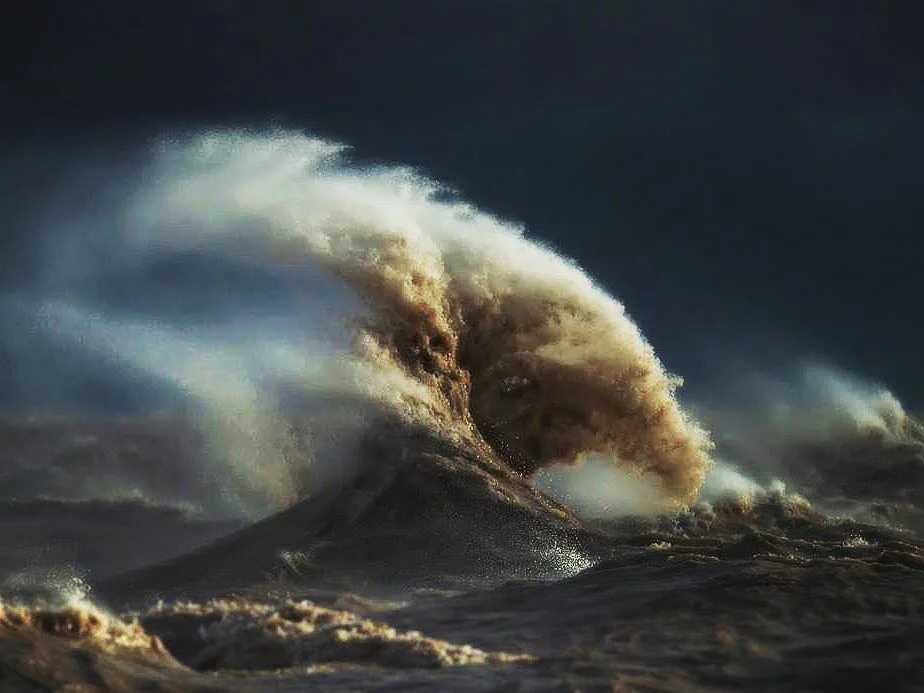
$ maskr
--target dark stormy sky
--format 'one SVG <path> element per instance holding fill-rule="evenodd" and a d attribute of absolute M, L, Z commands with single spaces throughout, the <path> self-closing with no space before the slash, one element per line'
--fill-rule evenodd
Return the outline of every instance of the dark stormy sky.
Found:
<path fill-rule="evenodd" d="M 686 376 L 691 389 L 707 389 L 729 361 L 773 362 L 813 356 L 885 383 L 915 408 L 924 405 L 924 330 L 920 321 L 924 171 L 924 6 L 915 2 L 777 2 L 470 0 L 330 0 L 325 2 L 204 0 L 21 2 L 5 4 L 0 79 L 0 212 L 0 291 L 22 291 L 37 273 L 35 221 L 53 201 L 62 169 L 76 174 L 95 157 L 119 159 L 123 146 L 170 129 L 209 126 L 294 127 L 348 142 L 363 159 L 410 164 L 459 190 L 479 207 L 517 221 L 579 263 L 626 304 L 671 369 Z M 0 385 L 10 384 L 16 358 L 6 353 Z M 211 274 L 200 266 L 194 274 L 206 283 Z"/>

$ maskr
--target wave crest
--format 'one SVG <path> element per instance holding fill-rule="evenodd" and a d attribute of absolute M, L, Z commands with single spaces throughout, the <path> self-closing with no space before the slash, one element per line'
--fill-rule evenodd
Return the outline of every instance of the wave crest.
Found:
<path fill-rule="evenodd" d="M 527 476 L 547 465 L 576 463 L 589 453 L 605 454 L 639 472 L 656 474 L 668 494 L 682 503 L 694 499 L 709 461 L 709 437 L 684 414 L 674 395 L 679 381 L 668 374 L 621 304 L 599 288 L 575 264 L 524 237 L 520 229 L 458 202 L 444 200 L 446 191 L 404 169 L 361 170 L 345 166 L 337 146 L 295 135 L 264 137 L 239 134 L 208 135 L 162 157 L 155 177 L 160 183 L 143 191 L 134 214 L 147 221 L 147 242 L 164 243 L 164 229 L 184 229 L 166 242 L 230 247 L 226 240 L 264 243 L 257 256 L 313 273 L 319 266 L 351 287 L 367 307 L 356 319 L 355 352 L 374 372 L 366 371 L 366 391 L 386 393 L 396 408 L 458 440 L 495 455 Z M 374 384 L 375 374 L 389 374 L 388 385 Z M 395 371 L 402 375 L 397 393 Z"/>

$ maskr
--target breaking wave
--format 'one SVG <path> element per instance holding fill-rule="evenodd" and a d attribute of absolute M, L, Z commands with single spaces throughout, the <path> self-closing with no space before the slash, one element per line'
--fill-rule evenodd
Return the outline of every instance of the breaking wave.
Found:
<path fill-rule="evenodd" d="M 341 146 L 294 134 L 267 136 L 229 133 L 205 135 L 187 143 L 166 145 L 129 210 L 132 249 L 143 254 L 166 249 L 204 249 L 312 274 L 323 272 L 345 283 L 363 305 L 354 316 L 350 356 L 331 363 L 337 369 L 349 361 L 353 386 L 366 396 L 478 453 L 495 456 L 525 476 L 549 465 L 575 464 L 591 454 L 656 478 L 662 491 L 679 505 L 694 500 L 709 462 L 709 437 L 685 414 L 674 395 L 680 380 L 670 376 L 620 303 L 597 286 L 574 263 L 524 236 L 521 229 L 451 199 L 445 189 L 403 168 L 358 168 L 346 163 Z"/>

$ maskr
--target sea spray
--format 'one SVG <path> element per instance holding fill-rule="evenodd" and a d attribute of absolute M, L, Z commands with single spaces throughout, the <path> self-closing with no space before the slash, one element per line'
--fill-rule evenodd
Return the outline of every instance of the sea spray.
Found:
<path fill-rule="evenodd" d="M 345 163 L 339 146 L 296 134 L 254 135 L 239 133 L 214 133 L 165 147 L 127 213 L 132 247 L 141 254 L 186 247 L 234 255 L 247 261 L 327 273 L 347 284 L 360 298 L 364 309 L 354 316 L 353 365 L 357 390 L 459 442 L 496 456 L 524 475 L 553 464 L 572 464 L 592 453 L 639 472 L 653 474 L 669 497 L 682 504 L 695 498 L 709 462 L 709 437 L 683 412 L 674 395 L 679 380 L 667 374 L 654 352 L 618 301 L 596 286 L 578 266 L 526 237 L 520 228 L 446 197 L 443 188 L 403 168 L 356 168 Z"/>

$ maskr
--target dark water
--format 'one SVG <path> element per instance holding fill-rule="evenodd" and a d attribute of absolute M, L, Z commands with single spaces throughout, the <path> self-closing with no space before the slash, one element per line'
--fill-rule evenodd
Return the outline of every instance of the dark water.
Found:
<path fill-rule="evenodd" d="M 924 547 L 915 530 L 887 513 L 890 502 L 909 516 L 920 490 L 903 487 L 924 463 L 924 447 L 911 440 L 864 451 L 903 471 L 895 485 L 854 491 L 866 507 L 880 507 L 877 524 L 818 510 L 824 504 L 779 490 L 723 499 L 672 515 L 587 521 L 540 492 L 496 460 L 453 446 L 424 432 L 385 427 L 360 449 L 368 463 L 351 483 L 246 527 L 197 516 L 179 506 L 147 500 L 9 500 L 0 507 L 0 568 L 6 612 L 0 612 L 0 685 L 6 690 L 51 690 L 79 682 L 91 690 L 298 690 L 317 687 L 339 690 L 870 690 L 916 690 L 924 686 Z M 41 458 L 23 442 L 7 445 L 7 455 L 18 460 L 20 495 L 26 496 L 23 473 L 60 479 L 81 455 L 55 453 Z M 125 426 L 96 434 L 96 448 L 117 455 L 125 435 Z M 45 428 L 45 444 L 66 448 L 68 437 L 58 426 Z M 162 449 L 163 429 L 146 443 L 136 450 Z M 166 482 L 139 474 L 148 491 Z M 76 598 L 74 576 L 83 578 L 84 597 Z"/>

